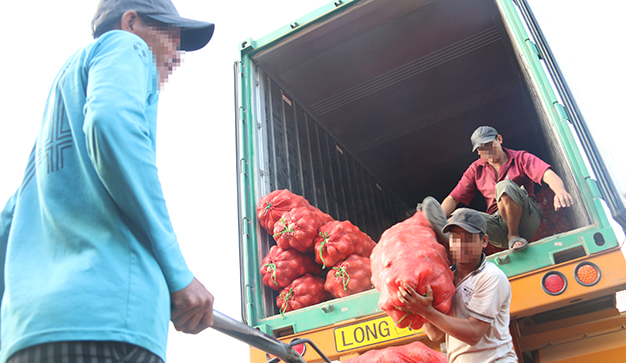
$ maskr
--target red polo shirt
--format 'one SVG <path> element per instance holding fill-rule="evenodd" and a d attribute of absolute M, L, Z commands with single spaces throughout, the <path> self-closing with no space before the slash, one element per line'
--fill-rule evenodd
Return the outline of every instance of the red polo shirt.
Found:
<path fill-rule="evenodd" d="M 524 186 L 530 197 L 535 198 L 534 189 L 534 183 L 541 184 L 544 173 L 548 170 L 551 166 L 532 154 L 525 151 L 520 151 L 503 148 L 508 157 L 508 161 L 500 168 L 500 172 L 497 179 L 495 170 L 486 160 L 479 159 L 472 163 L 463 175 L 461 179 L 450 195 L 457 200 L 468 205 L 478 190 L 484 196 L 487 203 L 487 213 L 492 214 L 497 211 L 497 203 L 495 199 L 495 187 L 496 183 L 504 180 L 511 180 L 520 186 Z"/>

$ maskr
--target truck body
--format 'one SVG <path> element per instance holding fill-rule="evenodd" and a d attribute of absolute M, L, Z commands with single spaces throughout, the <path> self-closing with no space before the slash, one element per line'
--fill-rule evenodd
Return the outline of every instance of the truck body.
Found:
<path fill-rule="evenodd" d="M 312 339 L 330 359 L 349 358 L 371 349 L 420 340 L 437 350 L 440 342 L 430 342 L 423 332 L 399 329 L 377 305 L 379 292 L 372 290 L 280 315 L 275 303 L 278 293 L 261 285 L 260 263 L 275 241 L 258 223 L 255 209 L 260 198 L 276 189 L 288 189 L 338 220 L 349 220 L 376 241 L 386 229 L 412 215 L 418 202 L 428 195 L 442 201 L 455 186 L 465 170 L 477 157 L 472 151 L 468 136 L 480 125 L 492 125 L 503 135 L 505 148 L 526 150 L 548 162 L 563 181 L 576 203 L 565 211 L 570 230 L 540 239 L 520 253 L 498 252 L 487 257 L 507 274 L 512 285 L 511 330 L 520 362 L 575 362 L 589 354 L 608 358 L 626 353 L 624 326 L 626 322 L 615 306 L 615 293 L 626 288 L 626 263 L 610 218 L 626 226 L 624 202 L 615 189 L 573 97 L 525 0 L 336 0 L 258 40 L 247 39 L 239 44 L 240 59 L 235 65 L 236 88 L 238 188 L 242 309 L 242 320 L 265 333 L 287 341 L 296 337 Z M 562 292 L 546 289 L 545 280 L 552 275 L 564 282 Z M 478 193 L 469 207 L 485 211 L 484 198 Z M 266 362 L 266 354 L 252 348 L 251 362 Z M 303 356 L 310 362 L 322 361 L 312 349 Z M 585 281 L 582 272 L 591 269 L 596 281 Z"/>

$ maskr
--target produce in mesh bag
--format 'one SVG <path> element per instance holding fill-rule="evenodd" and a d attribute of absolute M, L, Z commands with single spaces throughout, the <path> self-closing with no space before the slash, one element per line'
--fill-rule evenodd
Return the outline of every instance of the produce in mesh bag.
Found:
<path fill-rule="evenodd" d="M 281 218 L 274 225 L 273 236 L 279 247 L 284 250 L 293 248 L 303 253 L 313 251 L 314 248 L 313 241 L 317 234 L 318 228 L 324 224 L 321 214 L 313 210 L 309 207 L 299 207 L 283 214 Z"/>
<path fill-rule="evenodd" d="M 320 277 L 307 274 L 294 280 L 291 284 L 284 288 L 276 299 L 276 303 L 280 310 L 281 315 L 286 312 L 303 308 L 314 305 L 326 300 L 329 296 L 327 292 L 324 289 L 324 279 Z"/>
<path fill-rule="evenodd" d="M 319 228 L 318 233 L 314 241 L 316 263 L 324 265 L 321 267 L 332 266 L 352 254 L 356 254 L 363 257 L 369 257 L 372 250 L 376 244 L 368 235 L 362 232 L 358 228 L 348 221 L 332 221 L 325 224 Z"/>
<path fill-rule="evenodd" d="M 324 224 L 334 220 L 329 214 L 323 212 L 319 209 L 314 206 L 311 205 L 311 209 L 317 214 L 318 214 L 318 217 L 323 223 Z"/>
<path fill-rule="evenodd" d="M 276 190 L 261 198 L 257 207 L 257 215 L 260 225 L 265 228 L 268 233 L 273 234 L 274 229 L 274 225 L 282 216 L 284 214 L 295 208 L 299 208 L 304 207 L 311 208 L 309 202 L 304 198 L 285 189 L 283 190 Z"/>
<path fill-rule="evenodd" d="M 546 218 L 542 217 L 542 219 L 539 226 L 537 230 L 532 237 L 529 242 L 534 242 L 549 236 L 553 235 L 553 229 L 550 221 Z"/>
<path fill-rule="evenodd" d="M 328 271 L 324 287 L 333 297 L 338 298 L 344 297 L 371 289 L 371 270 L 370 259 L 353 254 L 344 260 L 336 264 L 333 268 Z"/>
<path fill-rule="evenodd" d="M 300 253 L 294 249 L 284 250 L 277 246 L 272 246 L 269 252 L 262 261 L 261 272 L 263 284 L 275 290 L 279 290 L 289 285 L 295 279 L 308 273 L 315 274 L 321 272 L 321 267 L 315 263 L 312 256 Z"/>
<path fill-rule="evenodd" d="M 553 229 L 554 234 L 558 234 L 569 231 L 572 229 L 570 224 L 568 220 L 566 219 L 564 211 L 560 210 L 560 211 L 554 213 L 551 219 L 552 223 Z"/>
<path fill-rule="evenodd" d="M 542 210 L 542 219 L 538 229 L 532 237 L 531 242 L 539 240 L 543 238 L 571 230 L 571 226 L 568 220 L 566 219 L 564 210 L 554 211 L 554 193 L 549 187 L 542 187 L 540 191 L 537 194 L 537 199 Z"/>
<path fill-rule="evenodd" d="M 448 363 L 446 355 L 440 352 L 434 350 L 422 343 L 418 341 L 412 343 L 400 346 L 394 346 L 382 349 L 370 350 L 359 356 L 345 360 L 344 363 Z"/>
<path fill-rule="evenodd" d="M 436 236 L 426 220 L 422 212 L 418 211 L 410 218 L 387 229 L 374 249 L 371 254 L 372 272 L 372 283 L 380 292 L 379 307 L 388 313 L 398 327 L 404 328 L 409 326 L 413 329 L 419 329 L 425 321 L 421 316 L 397 310 L 396 306 L 404 306 L 397 297 L 398 286 L 404 283 L 408 284 L 420 294 L 425 294 L 429 284 L 432 288 L 433 294 L 433 307 L 445 314 L 449 313 L 455 290 L 453 282 L 453 274 L 449 267 L 449 263 L 445 249 L 437 240 Z"/>

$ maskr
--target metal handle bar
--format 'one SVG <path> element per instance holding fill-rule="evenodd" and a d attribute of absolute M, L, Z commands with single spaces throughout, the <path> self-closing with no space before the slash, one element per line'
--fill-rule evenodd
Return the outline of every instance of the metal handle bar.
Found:
<path fill-rule="evenodd" d="M 296 345 L 308 343 L 318 354 L 326 363 L 332 363 L 314 343 L 309 339 L 294 338 L 289 344 L 292 347 Z M 277 363 L 280 361 L 278 358 L 274 358 L 270 360 L 265 363 Z"/>
<path fill-rule="evenodd" d="M 291 346 L 280 341 L 262 332 L 247 325 L 237 321 L 215 310 L 213 312 L 213 324 L 212 328 L 218 331 L 243 342 L 249 345 L 278 357 L 287 363 L 307 363 Z"/>

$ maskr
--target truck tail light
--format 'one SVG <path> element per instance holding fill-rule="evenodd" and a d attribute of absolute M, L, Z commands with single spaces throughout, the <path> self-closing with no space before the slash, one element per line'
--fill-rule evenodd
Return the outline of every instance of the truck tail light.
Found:
<path fill-rule="evenodd" d="M 577 282 L 584 286 L 592 286 L 596 284 L 600 280 L 601 274 L 599 267 L 595 264 L 591 262 L 581 262 L 575 269 L 574 274 Z"/>
<path fill-rule="evenodd" d="M 567 280 L 564 275 L 560 272 L 556 271 L 552 271 L 545 274 L 542 279 L 542 287 L 547 294 L 554 295 L 558 295 L 562 293 L 567 287 Z"/>
<path fill-rule="evenodd" d="M 296 342 L 300 340 L 299 338 L 295 338 L 290 341 L 290 345 L 292 345 L 292 348 L 302 356 L 303 356 L 306 351 L 306 347 L 305 343 L 301 343 L 297 344 Z"/>

